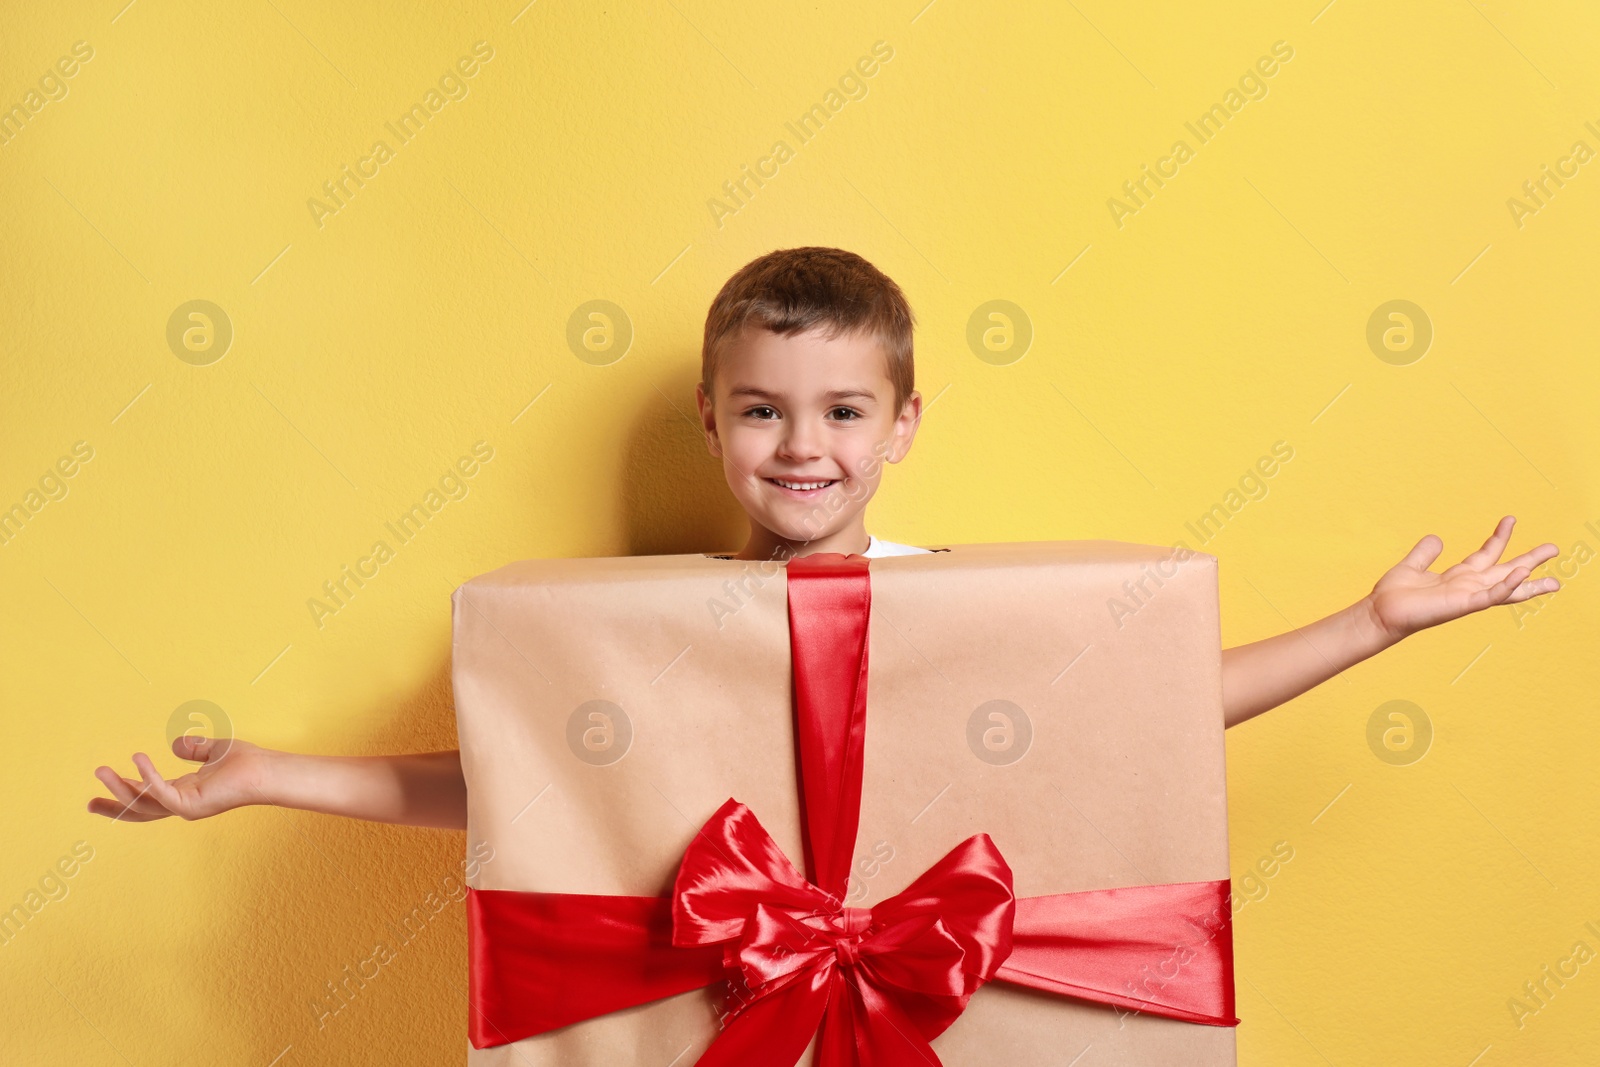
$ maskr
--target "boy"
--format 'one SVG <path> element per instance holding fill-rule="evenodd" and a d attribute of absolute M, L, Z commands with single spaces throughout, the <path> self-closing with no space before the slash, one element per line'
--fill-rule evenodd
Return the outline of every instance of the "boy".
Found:
<path fill-rule="evenodd" d="M 749 539 L 732 560 L 783 559 L 822 551 L 881 556 L 927 551 L 879 540 L 866 532 L 864 511 L 879 483 L 883 462 L 897 463 L 908 453 L 921 417 L 922 399 L 913 387 L 912 313 L 898 286 L 861 257 L 838 249 L 801 248 L 773 252 L 746 265 L 723 286 L 706 319 L 697 400 L 709 449 L 722 460 L 729 487 L 749 518 Z M 90 800 L 90 812 L 138 823 L 176 814 L 191 820 L 250 804 L 266 803 L 390 823 L 466 829 L 466 791 L 457 751 L 374 757 L 329 757 L 270 751 L 240 740 L 182 737 L 172 742 L 175 755 L 203 764 L 197 771 L 166 781 L 143 752 L 132 757 L 143 782 L 124 778 L 105 765 L 94 772 L 113 795 Z M 1222 652 L 1225 725 L 1231 727 L 1292 698 L 1419 630 L 1498 604 L 1511 604 L 1561 588 L 1556 578 L 1524 579 L 1559 550 L 1550 542 L 1500 563 L 1515 520 L 1506 515 L 1480 549 L 1438 574 L 1427 569 L 1443 549 L 1439 537 L 1426 535 L 1358 603 L 1302 629 Z"/>

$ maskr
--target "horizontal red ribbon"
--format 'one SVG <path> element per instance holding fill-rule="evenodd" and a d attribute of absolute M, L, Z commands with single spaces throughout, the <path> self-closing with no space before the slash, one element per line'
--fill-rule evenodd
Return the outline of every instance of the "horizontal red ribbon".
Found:
<path fill-rule="evenodd" d="M 743 994 L 726 1027 L 698 1062 L 703 1067 L 760 1063 L 792 1067 L 816 1034 L 818 1067 L 892 1067 L 939 1062 L 928 1043 L 949 1027 L 981 984 L 996 980 L 1155 1015 L 1210 1025 L 1235 1026 L 1228 880 L 1129 887 L 1017 899 L 1010 870 L 986 834 L 966 839 L 903 891 L 866 910 L 842 903 L 860 814 L 870 590 L 864 557 L 817 554 L 790 561 L 788 583 L 806 875 L 795 869 L 746 806 L 729 799 L 686 850 L 672 893 L 661 898 L 468 890 L 470 1039 L 475 1048 L 496 1046 L 721 981 Z"/>

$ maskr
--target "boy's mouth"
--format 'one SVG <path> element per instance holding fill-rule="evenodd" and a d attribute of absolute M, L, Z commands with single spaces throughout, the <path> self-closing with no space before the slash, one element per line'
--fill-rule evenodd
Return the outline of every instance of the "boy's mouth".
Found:
<path fill-rule="evenodd" d="M 767 482 L 779 488 L 789 495 L 801 498 L 810 498 L 825 491 L 838 483 L 838 479 L 825 480 L 819 479 L 802 480 L 794 479 L 764 478 Z"/>

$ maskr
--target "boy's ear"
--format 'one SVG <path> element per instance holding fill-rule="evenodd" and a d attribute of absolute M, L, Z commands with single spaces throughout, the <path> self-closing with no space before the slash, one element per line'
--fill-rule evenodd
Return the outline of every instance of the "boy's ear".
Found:
<path fill-rule="evenodd" d="M 696 400 L 699 411 L 708 449 L 711 455 L 716 458 L 722 458 L 719 438 L 716 427 L 714 407 L 711 399 L 706 395 L 703 383 L 696 383 Z"/>
<path fill-rule="evenodd" d="M 888 462 L 899 463 L 909 451 L 920 423 L 922 412 L 922 398 L 920 393 L 914 390 L 909 396 L 894 424 L 891 432 L 889 453 L 886 457 Z"/>

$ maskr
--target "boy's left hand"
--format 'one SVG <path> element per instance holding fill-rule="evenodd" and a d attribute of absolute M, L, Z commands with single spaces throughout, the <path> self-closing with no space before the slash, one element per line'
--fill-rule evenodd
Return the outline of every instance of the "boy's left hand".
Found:
<path fill-rule="evenodd" d="M 1418 631 L 1494 605 L 1515 603 L 1560 589 L 1560 580 L 1547 577 L 1525 582 L 1532 569 L 1558 554 L 1557 545 L 1545 543 L 1503 563 L 1498 561 L 1507 544 L 1516 519 L 1506 515 L 1480 549 L 1438 574 L 1427 569 L 1443 549 L 1443 540 L 1431 534 L 1422 538 L 1403 560 L 1384 574 L 1365 599 L 1374 622 L 1389 639 L 1396 641 Z"/>

